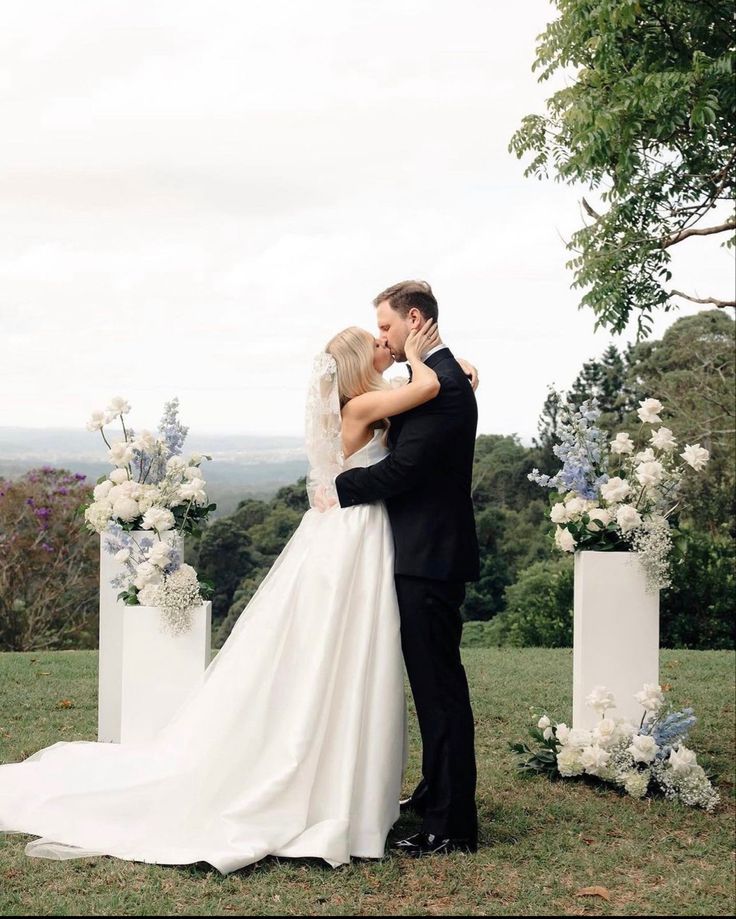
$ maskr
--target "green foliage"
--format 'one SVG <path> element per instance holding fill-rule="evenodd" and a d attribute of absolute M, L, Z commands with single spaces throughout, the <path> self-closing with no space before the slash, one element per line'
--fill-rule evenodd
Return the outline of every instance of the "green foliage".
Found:
<path fill-rule="evenodd" d="M 734 598 L 736 594 L 736 547 L 726 531 L 715 535 L 692 528 L 682 530 L 676 544 L 672 565 L 672 586 L 661 594 L 660 644 L 663 648 L 730 649 L 734 647 Z"/>
<path fill-rule="evenodd" d="M 713 219 L 713 208 L 732 199 L 736 181 L 736 85 L 733 78 L 736 40 L 731 0 L 555 0 L 559 15 L 540 36 L 533 70 L 540 71 L 540 82 L 562 73 L 566 84 L 547 100 L 547 114 L 526 116 L 508 146 L 519 157 L 532 156 L 524 174 L 602 189 L 599 196 L 608 209 L 600 215 L 583 199 L 591 222 L 574 233 L 569 243 L 575 287 L 583 290 L 581 305 L 592 309 L 599 325 L 621 332 L 634 312 L 642 338 L 649 334 L 654 310 L 673 308 L 669 248 L 689 237 L 706 215 L 708 226 L 729 234 L 736 225 L 732 213 Z"/>
<path fill-rule="evenodd" d="M 537 646 L 542 647 L 568 647 L 572 646 L 573 620 L 573 566 L 571 557 L 564 557 L 534 563 L 521 574 L 515 583 L 506 589 L 506 610 L 498 617 L 499 621 L 495 635 L 501 644 L 519 647 Z"/>

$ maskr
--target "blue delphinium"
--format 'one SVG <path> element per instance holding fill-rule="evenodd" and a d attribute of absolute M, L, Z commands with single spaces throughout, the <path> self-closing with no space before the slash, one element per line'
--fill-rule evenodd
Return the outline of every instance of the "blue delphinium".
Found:
<path fill-rule="evenodd" d="M 595 423 L 601 414 L 596 399 L 584 401 L 578 409 L 568 402 L 562 404 L 560 427 L 561 442 L 553 447 L 553 452 L 562 462 L 562 467 L 556 475 L 551 477 L 541 473 L 536 468 L 528 475 L 528 479 L 540 485 L 563 493 L 572 492 L 584 499 L 598 500 L 600 486 L 609 480 L 605 471 L 606 455 L 604 448 L 606 444 L 606 435 Z"/>
<path fill-rule="evenodd" d="M 686 708 L 681 711 L 668 713 L 665 717 L 647 721 L 643 723 L 640 729 L 641 734 L 651 735 L 659 747 L 658 758 L 666 758 L 669 754 L 671 747 L 686 740 L 689 732 L 698 721 L 692 708 Z"/>
<path fill-rule="evenodd" d="M 179 399 L 176 397 L 165 404 L 163 413 L 158 430 L 159 437 L 165 444 L 165 449 L 162 455 L 153 457 L 148 477 L 148 481 L 155 484 L 161 481 L 165 477 L 167 460 L 172 456 L 181 454 L 184 441 L 189 430 L 188 426 L 183 426 L 178 418 Z"/>

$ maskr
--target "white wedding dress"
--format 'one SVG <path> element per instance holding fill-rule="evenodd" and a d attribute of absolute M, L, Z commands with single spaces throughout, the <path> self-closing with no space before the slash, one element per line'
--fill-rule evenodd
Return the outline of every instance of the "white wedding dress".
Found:
<path fill-rule="evenodd" d="M 37 835 L 24 850 L 31 856 L 60 859 L 105 855 L 136 861 L 165 864 L 209 863 L 225 875 L 267 855 L 322 858 L 335 868 L 352 857 L 382 858 L 388 832 L 399 816 L 399 798 L 408 745 L 399 618 L 393 575 L 393 540 L 383 502 L 324 512 L 310 509 L 235 625 L 228 640 L 155 741 L 133 745 L 80 741 L 54 743 L 16 764 L 0 765 L 0 831 Z M 371 441 L 345 461 L 345 468 L 374 464 L 386 455 L 378 430 Z"/>

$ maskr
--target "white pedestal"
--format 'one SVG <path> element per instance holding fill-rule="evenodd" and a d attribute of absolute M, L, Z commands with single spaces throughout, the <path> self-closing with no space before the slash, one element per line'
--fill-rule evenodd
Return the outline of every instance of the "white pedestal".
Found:
<path fill-rule="evenodd" d="M 638 726 L 645 709 L 632 697 L 647 683 L 659 684 L 659 592 L 647 592 L 644 572 L 637 553 L 620 552 L 579 551 L 575 555 L 574 582 L 574 619 L 573 728 L 591 729 L 601 717 L 584 701 L 595 686 L 602 685 L 614 693 L 617 707 L 608 711 L 607 716 L 627 719 Z"/>
<path fill-rule="evenodd" d="M 110 580 L 123 571 L 124 566 L 114 560 L 114 556 L 104 551 L 103 546 L 107 534 L 101 534 L 100 575 L 98 693 L 98 740 L 104 742 L 120 742 L 123 689 L 123 660 L 124 638 L 123 634 L 124 612 L 135 607 L 127 607 L 116 598 L 121 589 L 110 587 Z M 204 646 L 204 666 L 208 666 L 210 655 L 210 637 L 211 625 L 207 625 L 207 637 L 202 639 Z M 137 530 L 130 533 L 137 543 L 143 538 L 156 538 L 150 530 Z M 161 667 L 165 666 L 165 658 L 158 663 Z"/>
<path fill-rule="evenodd" d="M 167 631 L 159 607 L 125 606 L 122 613 L 121 709 L 120 714 L 121 732 L 120 739 L 121 743 L 138 743 L 152 739 L 171 718 L 183 700 L 200 681 L 210 660 L 211 622 L 211 602 L 207 601 L 193 610 L 191 629 L 181 634 L 173 635 Z"/>

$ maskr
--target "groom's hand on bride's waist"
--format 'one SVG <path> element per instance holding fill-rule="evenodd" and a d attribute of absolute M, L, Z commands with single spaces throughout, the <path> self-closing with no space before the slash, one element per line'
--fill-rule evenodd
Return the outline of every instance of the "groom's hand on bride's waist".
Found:
<path fill-rule="evenodd" d="M 314 501 L 314 508 L 323 513 L 332 507 L 337 506 L 338 502 L 336 498 L 328 493 L 324 485 L 319 485 L 315 492 Z"/>

